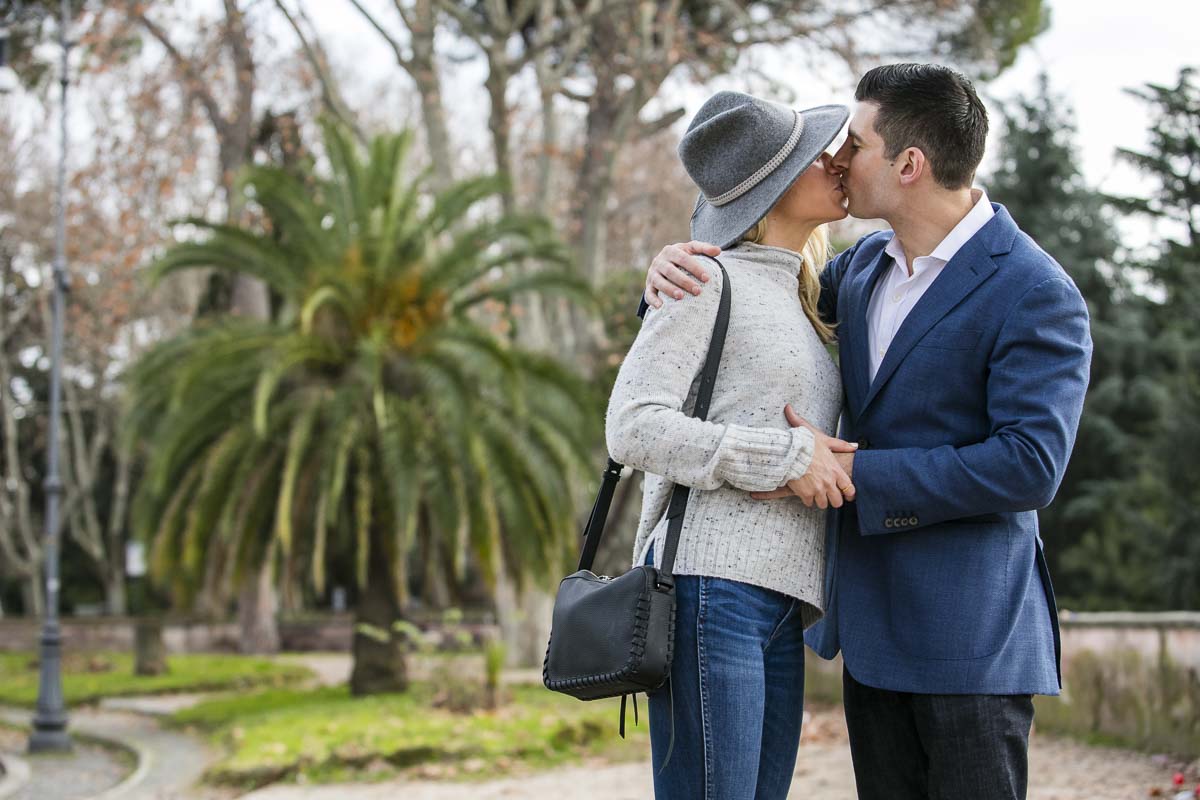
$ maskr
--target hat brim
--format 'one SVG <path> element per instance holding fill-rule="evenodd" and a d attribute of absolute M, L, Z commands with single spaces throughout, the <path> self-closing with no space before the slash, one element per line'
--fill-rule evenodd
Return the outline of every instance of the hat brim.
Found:
<path fill-rule="evenodd" d="M 740 197 L 722 206 L 713 206 L 700 194 L 691 219 L 691 233 L 694 240 L 708 242 L 724 249 L 732 245 L 771 210 L 804 170 L 808 168 L 826 149 L 846 123 L 850 111 L 844 106 L 830 105 L 817 107 L 800 112 L 805 122 L 800 140 L 790 155 L 772 172 L 753 188 Z"/>

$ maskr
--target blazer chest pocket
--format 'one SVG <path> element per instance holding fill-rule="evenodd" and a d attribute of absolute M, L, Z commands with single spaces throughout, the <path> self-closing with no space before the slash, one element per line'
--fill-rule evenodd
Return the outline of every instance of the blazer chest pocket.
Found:
<path fill-rule="evenodd" d="M 920 339 L 917 346 L 942 350 L 969 350 L 974 348 L 978 343 L 982 335 L 982 330 L 962 328 L 941 327 L 933 329 Z"/>

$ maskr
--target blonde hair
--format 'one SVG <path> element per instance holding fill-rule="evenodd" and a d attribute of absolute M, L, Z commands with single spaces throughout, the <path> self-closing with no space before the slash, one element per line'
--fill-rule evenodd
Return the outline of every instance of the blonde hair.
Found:
<path fill-rule="evenodd" d="M 828 324 L 821 319 L 817 309 L 821 289 L 819 279 L 820 273 L 831 255 L 830 248 L 830 239 L 827 225 L 819 225 L 812 233 L 800 251 L 803 263 L 799 279 L 799 297 L 804 312 L 810 321 L 821 340 L 826 343 L 834 341 L 834 326 Z M 760 243 L 765 237 L 767 229 L 767 221 L 765 217 L 760 220 L 741 237 L 738 242 Z"/>

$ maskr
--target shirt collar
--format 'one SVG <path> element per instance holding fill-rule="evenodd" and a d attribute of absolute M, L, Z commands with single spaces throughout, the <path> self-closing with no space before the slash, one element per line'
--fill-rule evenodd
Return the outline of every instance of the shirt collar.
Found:
<path fill-rule="evenodd" d="M 994 216 L 995 212 L 985 191 L 981 189 L 974 189 L 972 193 L 979 193 L 974 204 L 967 214 L 947 235 L 927 258 L 935 261 L 940 265 L 944 265 Z M 885 252 L 895 260 L 897 267 L 907 264 L 906 256 L 897 237 L 893 236 L 885 248 Z M 914 275 L 928 266 L 930 262 L 923 259 L 917 259 L 921 264 L 913 264 Z"/>
<path fill-rule="evenodd" d="M 982 189 L 977 189 L 979 195 L 971 209 L 934 250 L 930 255 L 944 264 L 950 261 L 953 257 L 994 215 L 994 211 L 986 194 Z"/>

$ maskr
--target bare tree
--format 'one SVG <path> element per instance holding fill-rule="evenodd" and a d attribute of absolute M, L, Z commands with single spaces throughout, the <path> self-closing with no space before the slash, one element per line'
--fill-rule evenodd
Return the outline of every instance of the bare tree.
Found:
<path fill-rule="evenodd" d="M 235 194 L 233 185 L 238 173 L 250 162 L 256 122 L 254 102 L 257 83 L 257 72 L 251 32 L 246 23 L 245 13 L 236 0 L 222 0 L 224 15 L 202 52 L 188 53 L 173 38 L 171 25 L 150 18 L 147 3 L 126 0 L 126 14 L 163 47 L 183 94 L 202 109 L 214 132 L 218 148 L 219 170 L 218 181 L 224 192 L 227 219 L 236 219 L 244 205 L 244 200 Z M 232 282 L 229 309 L 234 313 L 265 319 L 270 315 L 269 300 L 265 286 L 259 281 L 238 275 Z M 217 87 L 228 83 L 231 97 L 224 104 Z"/>
<path fill-rule="evenodd" d="M 34 306 L 31 290 L 15 268 L 13 252 L 6 245 L 6 231 L 0 229 L 0 427 L 0 442 L 3 446 L 3 458 L 0 467 L 0 556 L 3 560 L 0 566 L 7 577 L 21 579 L 26 601 L 25 613 L 42 614 L 44 597 L 40 579 L 43 555 L 38 526 L 41 515 L 35 515 L 32 507 L 31 476 L 26 469 L 22 454 L 27 442 L 22 439 L 20 421 L 28 417 L 27 405 L 16 396 L 15 369 L 18 343 L 27 339 L 18 334 Z"/>
<path fill-rule="evenodd" d="M 433 188 L 441 191 L 454 181 L 453 141 L 447 124 L 435 43 L 437 24 L 436 0 L 393 0 L 393 6 L 405 28 L 406 37 L 393 34 L 382 21 L 379 15 L 366 8 L 360 0 L 347 0 L 377 32 L 392 50 L 397 64 L 414 82 L 421 102 L 423 127 L 433 174 Z"/>
<path fill-rule="evenodd" d="M 218 149 L 219 183 L 224 191 L 227 219 L 234 220 L 243 212 L 244 200 L 233 191 L 237 174 L 252 160 L 256 126 L 255 103 L 257 72 L 252 32 L 247 24 L 245 8 L 236 0 L 222 0 L 223 13 L 212 36 L 202 39 L 200 52 L 185 52 L 174 36 L 178 23 L 169 24 L 150 17 L 147 3 L 127 0 L 123 8 L 127 19 L 139 26 L 163 47 L 180 89 L 189 102 L 201 107 L 215 135 Z M 279 638 L 273 577 L 275 564 L 267 559 L 261 574 L 245 580 L 239 592 L 242 649 L 247 652 L 273 652 L 279 648 Z M 243 276 L 234 276 L 228 308 L 233 313 L 263 319 L 270 317 L 270 302 L 266 288 L 260 281 Z M 219 93 L 217 87 L 228 86 L 227 92 Z M 223 104 L 223 94 L 230 96 Z"/>

